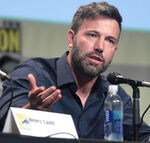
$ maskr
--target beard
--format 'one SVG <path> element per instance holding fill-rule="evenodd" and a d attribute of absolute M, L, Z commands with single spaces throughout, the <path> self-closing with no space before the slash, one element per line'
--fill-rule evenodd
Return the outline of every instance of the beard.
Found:
<path fill-rule="evenodd" d="M 75 41 L 72 49 L 71 56 L 71 57 L 73 65 L 73 68 L 76 73 L 80 72 L 81 75 L 85 75 L 89 77 L 95 77 L 99 75 L 105 71 L 108 67 L 110 64 L 112 60 L 110 60 L 107 64 L 105 61 L 104 57 L 102 56 L 102 52 L 97 50 L 97 51 L 90 52 L 88 53 L 82 54 L 82 50 L 81 49 L 77 47 L 76 43 Z M 86 63 L 86 58 L 92 55 L 94 55 L 94 54 L 102 58 L 102 65 L 91 62 L 92 63 Z"/>

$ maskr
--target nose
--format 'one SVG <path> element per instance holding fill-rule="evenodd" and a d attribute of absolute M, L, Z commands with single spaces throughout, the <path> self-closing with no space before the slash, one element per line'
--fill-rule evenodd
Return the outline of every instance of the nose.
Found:
<path fill-rule="evenodd" d="M 95 48 L 94 48 L 96 51 L 103 52 L 104 48 L 104 39 L 100 38 L 98 39 L 97 40 L 95 46 Z"/>

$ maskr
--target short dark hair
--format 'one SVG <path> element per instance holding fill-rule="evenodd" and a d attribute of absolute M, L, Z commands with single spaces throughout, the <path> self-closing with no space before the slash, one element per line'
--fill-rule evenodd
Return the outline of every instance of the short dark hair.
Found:
<path fill-rule="evenodd" d="M 83 6 L 82 6 L 78 9 L 74 16 L 72 21 L 71 28 L 74 32 L 75 34 L 77 33 L 79 28 L 84 20 L 87 19 L 94 19 L 98 17 L 104 17 L 114 19 L 118 22 L 120 30 L 121 32 L 121 26 L 122 18 L 118 10 L 115 6 L 111 5 L 106 2 L 93 2 L 87 5 Z"/>

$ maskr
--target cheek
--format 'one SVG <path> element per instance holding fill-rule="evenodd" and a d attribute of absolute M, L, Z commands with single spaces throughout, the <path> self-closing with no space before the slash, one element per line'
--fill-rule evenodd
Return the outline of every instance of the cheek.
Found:
<path fill-rule="evenodd" d="M 115 49 L 109 50 L 111 49 L 107 50 L 104 52 L 104 57 L 107 63 L 108 62 L 112 60 L 116 50 Z"/>
<path fill-rule="evenodd" d="M 93 45 L 94 44 L 85 38 L 80 38 L 76 43 L 78 48 L 82 49 L 81 50 L 81 51 L 86 52 L 90 52 L 92 49 Z"/>

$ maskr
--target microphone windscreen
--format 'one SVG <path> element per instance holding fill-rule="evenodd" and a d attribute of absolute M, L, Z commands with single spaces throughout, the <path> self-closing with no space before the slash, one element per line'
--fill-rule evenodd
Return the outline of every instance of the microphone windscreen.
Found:
<path fill-rule="evenodd" d="M 114 73 L 109 73 L 107 76 L 107 80 L 112 84 L 118 84 L 117 81 L 116 75 L 117 75 L 119 74 L 112 72 Z"/>

